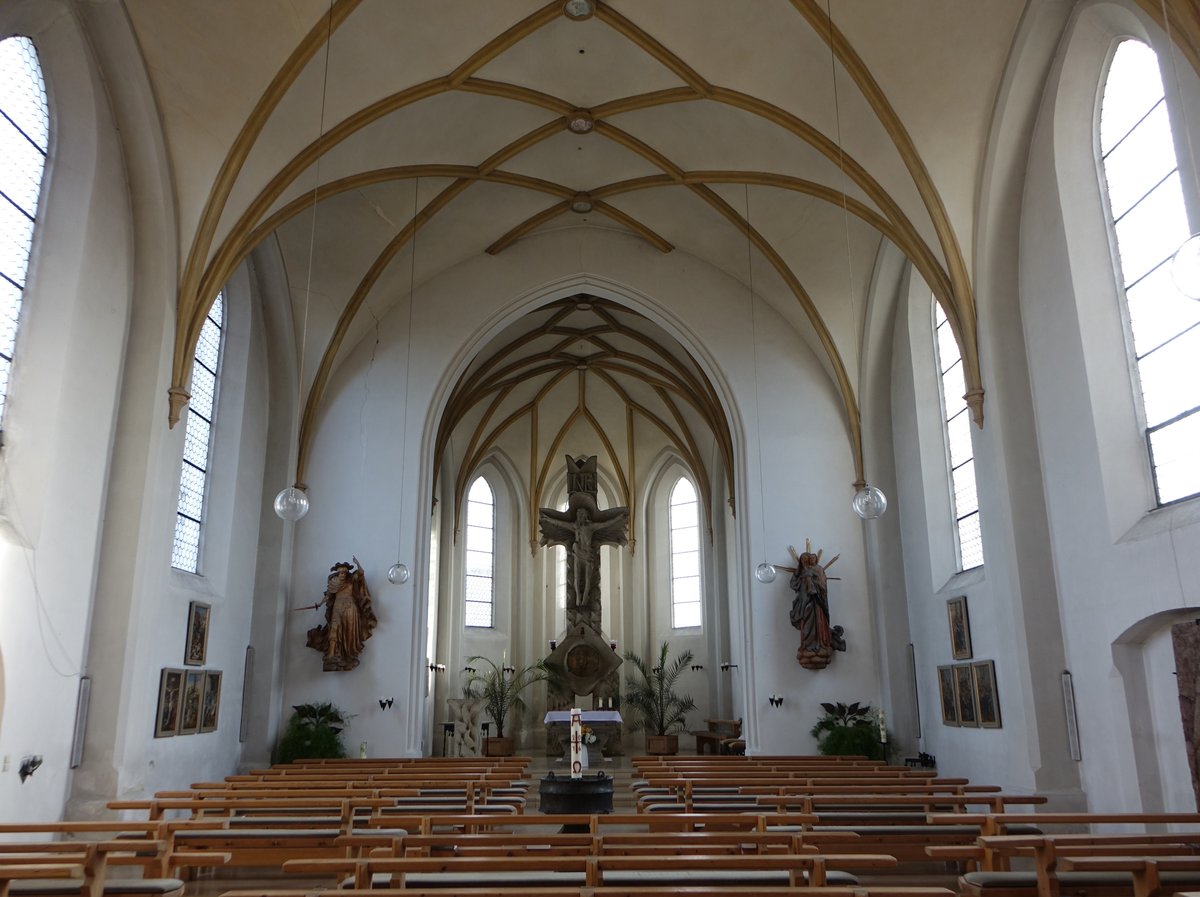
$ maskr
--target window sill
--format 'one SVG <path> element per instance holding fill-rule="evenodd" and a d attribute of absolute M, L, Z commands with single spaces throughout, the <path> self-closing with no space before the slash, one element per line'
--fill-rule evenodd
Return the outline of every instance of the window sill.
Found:
<path fill-rule="evenodd" d="M 1143 515 L 1139 521 L 1117 538 L 1116 544 L 1130 543 L 1140 541 L 1185 527 L 1200 523 L 1200 495 L 1171 505 L 1153 509 Z"/>
<path fill-rule="evenodd" d="M 950 593 L 956 593 L 986 581 L 986 564 L 971 569 L 956 573 L 935 593 L 940 596 Z"/>

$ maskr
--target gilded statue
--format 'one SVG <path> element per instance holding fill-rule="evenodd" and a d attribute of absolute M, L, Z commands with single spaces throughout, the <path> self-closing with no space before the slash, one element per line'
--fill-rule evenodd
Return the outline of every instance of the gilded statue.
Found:
<path fill-rule="evenodd" d="M 372 608 L 371 599 L 360 562 L 355 556 L 352 563 L 340 562 L 332 566 L 323 599 L 314 605 L 313 610 L 325 606 L 325 624 L 308 630 L 307 645 L 323 653 L 323 671 L 349 671 L 359 666 L 359 657 L 366 641 L 370 637 L 378 622 Z"/>

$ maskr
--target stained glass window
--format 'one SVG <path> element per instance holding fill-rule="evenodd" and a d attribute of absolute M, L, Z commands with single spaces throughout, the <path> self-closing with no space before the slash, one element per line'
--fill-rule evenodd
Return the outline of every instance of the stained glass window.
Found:
<path fill-rule="evenodd" d="M 1159 506 L 1200 495 L 1200 354 L 1200 304 L 1180 294 L 1170 275 L 1170 258 L 1190 233 L 1158 58 L 1148 45 L 1127 39 L 1117 46 L 1104 86 L 1098 136 L 1111 219 L 1118 252 L 1121 281 L 1146 429 L 1146 438 Z"/>
<path fill-rule="evenodd" d="M 970 412 L 964 397 L 966 390 L 962 358 L 949 323 L 940 305 L 934 300 L 935 358 L 938 373 L 951 482 L 951 506 L 954 517 L 959 571 L 982 566 L 984 560 L 971 432 Z"/>
<path fill-rule="evenodd" d="M 17 36 L 0 41 L 0 426 L 3 421 L 37 215 L 42 178 L 48 153 L 49 118 L 46 94 L 37 52 L 31 40 Z"/>
<path fill-rule="evenodd" d="M 672 628 L 698 627 L 702 624 L 700 566 L 699 507 L 695 487 L 686 477 L 680 477 L 671 491 L 669 503 L 669 525 Z"/>
<path fill-rule="evenodd" d="M 465 557 L 466 563 L 465 592 L 465 626 L 489 628 L 494 625 L 495 529 L 495 508 L 493 491 L 484 477 L 477 477 L 469 488 L 467 501 Z"/>
<path fill-rule="evenodd" d="M 206 500 L 214 414 L 222 346 L 223 324 L 223 295 L 218 294 L 202 328 L 193 363 L 191 383 L 191 397 L 188 403 L 185 440 L 174 543 L 172 553 L 172 566 L 185 572 L 198 573 L 202 530 Z"/>

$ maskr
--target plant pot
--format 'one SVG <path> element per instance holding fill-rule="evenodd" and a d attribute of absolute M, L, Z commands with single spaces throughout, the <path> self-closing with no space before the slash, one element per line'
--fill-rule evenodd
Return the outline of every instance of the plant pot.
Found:
<path fill-rule="evenodd" d="M 515 755 L 515 739 L 512 737 L 489 737 L 484 739 L 484 756 L 495 757 L 508 757 Z"/>
<path fill-rule="evenodd" d="M 647 734 L 646 739 L 646 750 L 649 755 L 673 755 L 678 753 L 678 735 L 653 735 Z"/>

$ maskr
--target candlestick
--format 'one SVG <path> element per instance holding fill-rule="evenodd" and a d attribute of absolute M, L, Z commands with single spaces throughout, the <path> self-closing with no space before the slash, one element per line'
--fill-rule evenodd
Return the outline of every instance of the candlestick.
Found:
<path fill-rule="evenodd" d="M 572 708 L 570 716 L 570 746 L 571 776 L 573 780 L 582 778 L 582 716 L 580 708 Z"/>

